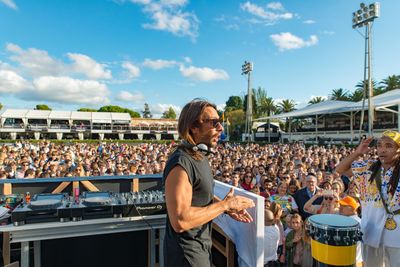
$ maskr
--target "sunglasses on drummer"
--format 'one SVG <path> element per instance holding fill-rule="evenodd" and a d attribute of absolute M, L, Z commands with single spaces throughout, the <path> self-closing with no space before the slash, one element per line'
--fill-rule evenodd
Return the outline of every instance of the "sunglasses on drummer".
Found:
<path fill-rule="evenodd" d="M 335 198 L 331 197 L 324 197 L 325 200 L 331 200 L 331 201 Z"/>
<path fill-rule="evenodd" d="M 212 125 L 213 128 L 217 128 L 218 125 L 222 125 L 222 120 L 219 118 L 215 118 L 217 119 L 205 119 L 204 118 L 203 123 L 210 123 L 208 124 Z"/>

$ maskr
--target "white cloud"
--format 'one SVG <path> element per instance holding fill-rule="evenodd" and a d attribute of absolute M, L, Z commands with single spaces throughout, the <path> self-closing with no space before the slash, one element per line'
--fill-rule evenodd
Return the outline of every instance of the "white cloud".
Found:
<path fill-rule="evenodd" d="M 11 60 L 20 64 L 24 71 L 33 76 L 52 75 L 60 75 L 66 71 L 66 65 L 61 62 L 54 59 L 48 55 L 47 51 L 31 48 L 25 50 L 14 44 L 10 43 L 6 45 L 6 51 L 10 52 L 11 54 L 10 58 Z"/>
<path fill-rule="evenodd" d="M 68 53 L 67 55 L 69 59 L 73 61 L 73 63 L 71 67 L 74 72 L 83 74 L 89 78 L 90 79 L 108 79 L 112 78 L 111 71 L 109 70 L 105 70 L 106 66 L 97 62 L 88 56 L 87 55 L 72 53 Z"/>
<path fill-rule="evenodd" d="M 139 67 L 130 62 L 124 62 L 122 65 L 122 66 L 127 72 L 128 79 L 134 79 L 140 76 L 140 72 L 141 74 Z"/>
<path fill-rule="evenodd" d="M 240 5 L 241 9 L 247 12 L 256 17 L 256 18 L 251 19 L 250 22 L 255 23 L 260 23 L 260 22 L 269 24 L 274 23 L 279 20 L 284 19 L 286 20 L 294 18 L 294 14 L 289 12 L 283 12 L 284 8 L 283 8 L 282 4 L 278 3 L 273 3 L 272 7 L 273 10 L 282 11 L 282 12 L 275 12 L 269 11 L 260 6 L 259 6 L 248 1 Z M 271 7 L 267 6 L 270 8 L 271 10 Z"/>
<path fill-rule="evenodd" d="M 116 96 L 116 100 L 122 101 L 124 102 L 128 102 L 139 103 L 143 101 L 144 101 L 144 96 L 142 93 L 138 92 L 133 92 L 133 93 L 126 91 L 122 90 L 124 91 L 120 91 L 118 95 Z"/>
<path fill-rule="evenodd" d="M 161 59 L 153 60 L 146 58 L 144 62 L 141 64 L 144 66 L 152 69 L 157 70 L 165 68 L 169 68 L 174 66 L 178 63 L 176 61 L 164 60 Z"/>
<path fill-rule="evenodd" d="M 191 12 L 186 12 L 181 9 L 187 4 L 187 0 L 162 0 L 158 2 L 149 1 L 141 0 L 133 0 L 133 3 L 142 5 L 145 13 L 149 15 L 152 20 L 152 23 L 143 24 L 143 28 L 150 29 L 165 31 L 169 32 L 177 36 L 189 36 L 193 41 L 197 39 L 198 33 L 199 20 L 195 14 Z"/>
<path fill-rule="evenodd" d="M 300 37 L 296 36 L 289 32 L 282 32 L 284 33 L 270 35 L 270 37 L 275 45 L 278 46 L 280 51 L 282 51 L 301 48 L 315 45 L 318 43 L 318 39 L 316 35 L 311 35 L 309 40 L 304 40 Z"/>
<path fill-rule="evenodd" d="M 68 77 L 62 77 L 45 76 L 34 79 L 33 84 L 35 88 L 31 92 L 31 94 L 27 94 L 21 95 L 21 98 L 28 100 L 38 100 L 72 104 L 108 104 L 109 100 L 108 96 L 110 93 L 106 85 L 97 81 L 91 80 L 81 80 Z"/>
<path fill-rule="evenodd" d="M 268 4 L 267 3 L 267 8 L 274 10 L 284 10 L 284 9 L 283 5 L 279 2 L 272 2 Z"/>
<path fill-rule="evenodd" d="M 189 57 L 185 57 L 183 58 L 185 62 L 191 64 L 192 63 L 192 59 Z"/>
<path fill-rule="evenodd" d="M 316 22 L 313 20 L 306 20 L 302 22 L 305 24 L 313 24 Z"/>
<path fill-rule="evenodd" d="M 200 68 L 192 66 L 186 67 L 182 65 L 180 67 L 180 71 L 183 76 L 197 81 L 207 81 L 205 82 L 216 80 L 228 80 L 229 76 L 226 71 L 219 69 L 213 69 L 206 67 Z"/>
<path fill-rule="evenodd" d="M 180 113 L 182 108 L 179 106 L 171 104 L 160 104 L 160 103 L 158 104 L 150 105 L 150 109 L 153 115 L 158 118 L 162 116 L 162 114 L 166 111 L 171 107 L 174 109 L 175 113 L 179 116 Z"/>
<path fill-rule="evenodd" d="M 12 9 L 17 10 L 18 8 L 16 4 L 15 4 L 13 0 L 2 0 L 0 1 L 8 7 Z"/>
<path fill-rule="evenodd" d="M 31 86 L 28 81 L 25 80 L 25 79 L 15 72 L 10 70 L 0 70 L 0 94 L 8 93 L 11 94 L 17 94 L 24 91 L 25 90 L 30 88 Z"/>

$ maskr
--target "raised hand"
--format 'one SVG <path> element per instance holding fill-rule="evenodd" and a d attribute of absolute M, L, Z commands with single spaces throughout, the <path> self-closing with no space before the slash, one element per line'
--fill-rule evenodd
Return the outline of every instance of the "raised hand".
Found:
<path fill-rule="evenodd" d="M 355 153 L 359 154 L 360 156 L 365 154 L 369 152 L 371 148 L 369 146 L 372 141 L 373 141 L 373 137 L 369 137 L 367 138 L 362 140 L 356 149 Z"/>

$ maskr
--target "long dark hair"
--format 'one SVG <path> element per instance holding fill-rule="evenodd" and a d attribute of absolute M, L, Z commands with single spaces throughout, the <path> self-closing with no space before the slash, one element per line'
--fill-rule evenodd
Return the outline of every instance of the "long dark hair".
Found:
<path fill-rule="evenodd" d="M 400 160 L 398 157 L 395 161 L 393 173 L 391 177 L 390 176 L 389 187 L 389 193 L 393 196 L 397 188 L 400 178 Z M 379 172 L 379 176 L 380 175 L 379 171 L 381 168 L 382 164 L 380 160 L 379 159 L 371 165 L 369 169 L 372 173 L 370 178 L 369 181 L 371 183 L 375 180 Z M 382 190 L 379 187 L 378 190 Z"/>

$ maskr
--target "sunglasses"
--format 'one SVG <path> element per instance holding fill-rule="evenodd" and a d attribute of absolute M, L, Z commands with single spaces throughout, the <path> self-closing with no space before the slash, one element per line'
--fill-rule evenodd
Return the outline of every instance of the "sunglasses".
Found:
<path fill-rule="evenodd" d="M 229 178 L 231 176 L 227 175 L 224 175 L 223 178 Z"/>
<path fill-rule="evenodd" d="M 331 201 L 335 198 L 331 197 L 324 197 L 325 200 L 329 200 Z"/>
<path fill-rule="evenodd" d="M 210 123 L 214 129 L 215 128 L 217 127 L 217 126 L 222 124 L 222 123 L 221 119 L 217 118 L 218 119 L 207 119 L 203 120 L 203 123 Z"/>

